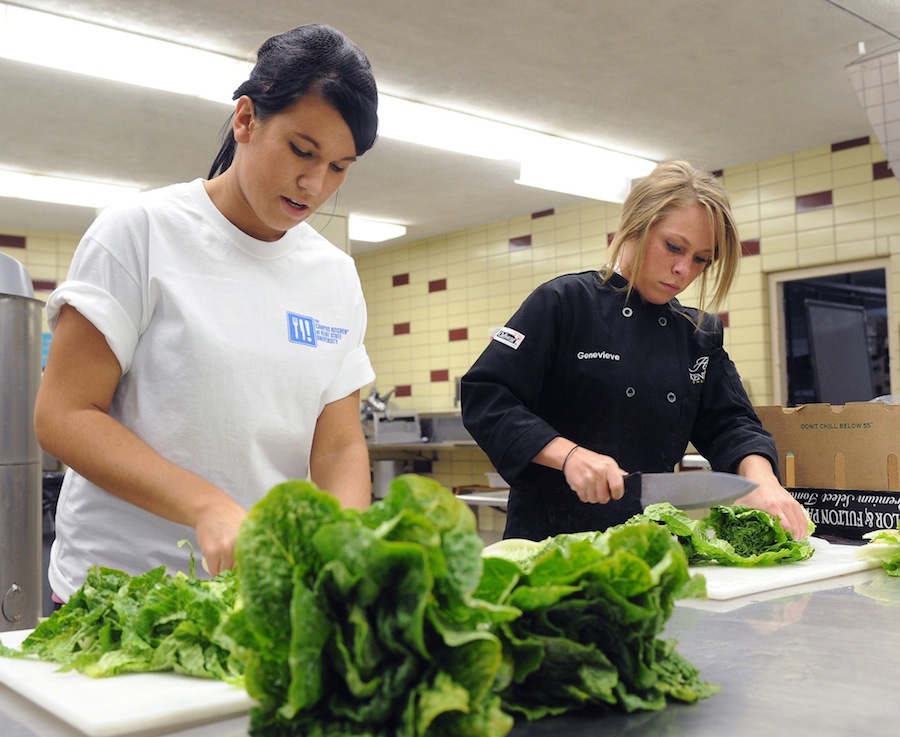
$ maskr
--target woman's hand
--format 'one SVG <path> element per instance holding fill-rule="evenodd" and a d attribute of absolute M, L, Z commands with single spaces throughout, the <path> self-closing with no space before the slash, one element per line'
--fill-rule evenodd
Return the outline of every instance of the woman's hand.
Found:
<path fill-rule="evenodd" d="M 783 528 L 791 532 L 793 539 L 800 540 L 807 538 L 809 533 L 808 528 L 809 518 L 805 509 L 780 483 L 767 459 L 761 456 L 750 455 L 744 458 L 739 465 L 738 473 L 757 483 L 757 488 L 749 494 L 739 499 L 735 503 L 762 510 L 778 517 Z"/>
<path fill-rule="evenodd" d="M 213 576 L 224 570 L 235 567 L 235 545 L 240 525 L 247 513 L 245 509 L 224 494 L 220 504 L 211 505 L 205 509 L 195 524 L 195 530 L 200 548 L 205 570 Z"/>
<path fill-rule="evenodd" d="M 549 443 L 533 460 L 539 464 L 562 470 L 567 483 L 582 502 L 605 504 L 612 500 L 620 500 L 624 494 L 624 477 L 626 473 L 612 457 L 596 453 L 563 438 L 559 437 Z"/>

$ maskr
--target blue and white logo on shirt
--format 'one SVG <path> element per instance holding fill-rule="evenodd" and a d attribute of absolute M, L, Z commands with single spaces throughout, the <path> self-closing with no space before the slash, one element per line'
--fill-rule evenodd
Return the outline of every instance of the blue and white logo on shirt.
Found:
<path fill-rule="evenodd" d="M 287 312 L 288 336 L 290 342 L 317 348 L 318 343 L 338 344 L 349 331 L 347 328 L 334 327 L 325 325 L 315 318 L 297 313 Z"/>

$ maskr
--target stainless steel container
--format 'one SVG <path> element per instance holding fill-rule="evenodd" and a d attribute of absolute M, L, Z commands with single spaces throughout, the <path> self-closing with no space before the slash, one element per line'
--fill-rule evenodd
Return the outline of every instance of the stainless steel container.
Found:
<path fill-rule="evenodd" d="M 35 627 L 41 612 L 42 586 L 42 456 L 35 434 L 33 420 L 34 405 L 41 375 L 41 335 L 43 303 L 35 298 L 28 273 L 16 260 L 0 253 L 0 631 Z"/>
<path fill-rule="evenodd" d="M 380 499 L 384 497 L 389 493 L 391 482 L 398 476 L 408 472 L 409 468 L 409 462 L 404 460 L 376 460 L 372 462 L 372 488 L 374 499 Z"/>

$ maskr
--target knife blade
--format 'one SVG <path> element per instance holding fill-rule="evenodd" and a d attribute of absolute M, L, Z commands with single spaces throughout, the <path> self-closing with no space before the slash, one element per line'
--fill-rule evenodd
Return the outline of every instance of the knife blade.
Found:
<path fill-rule="evenodd" d="M 667 501 L 679 509 L 701 509 L 714 505 L 727 504 L 745 495 L 757 487 L 756 483 L 742 476 L 727 473 L 708 471 L 655 473 L 632 472 L 625 477 L 625 493 L 637 495 L 643 508 L 651 504 Z"/>

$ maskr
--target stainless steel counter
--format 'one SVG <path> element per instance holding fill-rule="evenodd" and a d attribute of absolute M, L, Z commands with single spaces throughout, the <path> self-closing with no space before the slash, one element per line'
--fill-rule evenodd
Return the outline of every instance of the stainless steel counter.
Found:
<path fill-rule="evenodd" d="M 900 578 L 890 578 L 879 568 L 834 579 L 728 601 L 682 602 L 676 608 L 664 634 L 679 641 L 678 651 L 701 669 L 704 678 L 721 686 L 721 692 L 694 705 L 671 704 L 661 712 L 631 714 L 581 714 L 516 725 L 511 737 L 557 736 L 562 737 L 615 737 L 653 735 L 669 737 L 758 737 L 762 734 L 831 737 L 859 734 L 896 734 L 900 716 L 900 690 L 897 686 L 897 673 L 900 666 Z M 78 737 L 81 735 L 7 689 L 0 687 L 0 732 L 6 737 Z M 169 734 L 181 737 L 238 737 L 246 734 L 246 717 L 187 728 Z"/>

